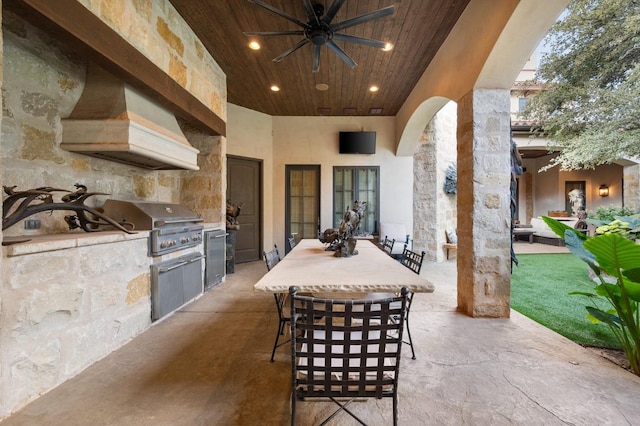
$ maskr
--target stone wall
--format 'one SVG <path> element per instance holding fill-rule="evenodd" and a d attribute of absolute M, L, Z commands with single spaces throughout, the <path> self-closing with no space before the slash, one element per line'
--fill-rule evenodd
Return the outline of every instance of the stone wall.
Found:
<path fill-rule="evenodd" d="M 226 122 L 226 77 L 223 72 L 176 10 L 171 5 L 168 0 L 77 0 L 141 52 L 177 82 L 191 93 Z"/>
<path fill-rule="evenodd" d="M 447 229 L 456 229 L 456 194 L 445 194 L 444 187 L 446 171 L 449 166 L 456 163 L 456 123 L 457 117 L 456 106 L 454 102 L 450 102 L 437 113 L 424 131 L 421 142 L 414 155 L 414 203 L 413 207 L 414 219 L 413 235 L 414 239 L 414 249 L 418 251 L 425 250 L 427 259 L 431 261 L 442 261 L 447 257 L 443 245 L 446 240 L 445 233 Z"/>
<path fill-rule="evenodd" d="M 3 231 L 3 237 L 27 236 L 33 239 L 62 237 L 66 243 L 42 242 L 49 248 L 19 255 L 10 254 L 12 250 L 25 249 L 30 243 L 3 248 L 0 293 L 0 419 L 61 383 L 147 329 L 150 324 L 150 262 L 146 232 L 132 237 L 119 233 L 115 242 L 103 234 L 69 233 L 63 211 L 30 216 L 41 221 L 40 230 L 25 230 L 21 223 Z M 108 198 L 162 201 L 185 204 L 194 209 L 209 223 L 224 224 L 226 138 L 205 135 L 191 128 L 188 123 L 180 123 L 189 142 L 200 151 L 198 158 L 199 171 L 153 171 L 68 152 L 59 147 L 62 137 L 61 119 L 70 114 L 84 87 L 87 61 L 64 44 L 8 12 L 3 11 L 2 92 L 2 130 L 0 136 L 1 179 L 3 185 L 15 186 L 17 191 L 44 186 L 73 190 L 75 182 L 86 185 L 89 191 L 110 194 L 91 197 L 86 205 L 99 206 Z M 107 1 L 80 1 L 222 118 L 226 119 L 226 80 L 223 73 L 167 0 L 134 0 Z M 69 246 L 76 238 L 85 242 Z"/>
<path fill-rule="evenodd" d="M 11 255 L 11 249 L 25 250 L 25 245 L 3 247 L 2 275 L 4 287 L 2 293 L 3 308 L 0 323 L 0 350 L 2 377 L 0 388 L 0 418 L 77 374 L 144 331 L 150 324 L 150 259 L 147 255 L 147 234 L 105 236 L 99 234 L 79 234 L 78 240 L 51 241 L 49 247 L 73 246 L 51 251 L 39 252 L 36 248 L 32 253 L 16 256 Z"/>
<path fill-rule="evenodd" d="M 631 166 L 625 166 L 623 171 L 624 175 L 624 192 L 623 197 L 625 206 L 635 210 L 640 210 L 640 165 L 636 164 Z"/>

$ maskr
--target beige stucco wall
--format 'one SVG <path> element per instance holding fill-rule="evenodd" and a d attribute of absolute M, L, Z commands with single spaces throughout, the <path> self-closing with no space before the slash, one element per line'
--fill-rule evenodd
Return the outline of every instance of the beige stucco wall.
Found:
<path fill-rule="evenodd" d="M 538 172 L 541 168 L 549 163 L 549 155 L 535 159 L 523 160 L 523 166 L 533 175 L 534 206 L 533 213 L 534 217 L 545 215 L 551 210 L 565 210 L 565 181 L 585 181 L 586 187 L 586 211 L 592 211 L 602 206 L 622 206 L 622 189 L 623 167 L 615 164 L 598 166 L 596 170 L 560 171 L 557 167 L 543 172 Z M 601 184 L 609 185 L 609 197 L 600 197 L 597 190 Z M 524 192 L 521 188 L 520 197 L 521 207 L 524 207 Z M 525 222 L 522 208 L 520 209 L 521 222 Z"/>
<path fill-rule="evenodd" d="M 268 246 L 274 243 L 284 247 L 285 187 L 285 165 L 321 165 L 321 230 L 332 227 L 333 179 L 333 166 L 345 165 L 352 166 L 372 165 L 380 167 L 380 198 L 385 201 L 380 207 L 380 221 L 405 222 L 407 229 L 412 229 L 413 223 L 412 205 L 413 161 L 412 157 L 396 157 L 394 153 L 394 117 L 274 117 L 229 104 L 227 128 L 227 154 L 263 160 L 264 186 L 264 245 Z M 338 150 L 338 132 L 343 131 L 356 131 L 361 130 L 376 131 L 376 155 L 339 155 Z"/>
<path fill-rule="evenodd" d="M 273 201 L 273 140 L 272 136 L 273 130 L 272 116 L 235 105 L 229 103 L 228 108 L 227 135 L 227 155 L 243 157 L 262 161 L 263 221 L 263 239 L 265 247 L 269 247 L 274 239 L 273 234 Z"/>
<path fill-rule="evenodd" d="M 380 166 L 380 221 L 404 223 L 407 229 L 413 229 L 412 207 L 413 161 L 412 157 L 396 157 L 394 137 L 395 131 L 395 121 L 393 117 L 273 117 L 274 168 L 273 182 L 274 194 L 274 242 L 284 244 L 285 188 L 285 165 L 321 165 L 321 230 L 333 227 L 333 166 L 358 166 L 369 165 Z M 338 153 L 338 137 L 340 131 L 376 131 L 376 155 L 342 155 Z"/>

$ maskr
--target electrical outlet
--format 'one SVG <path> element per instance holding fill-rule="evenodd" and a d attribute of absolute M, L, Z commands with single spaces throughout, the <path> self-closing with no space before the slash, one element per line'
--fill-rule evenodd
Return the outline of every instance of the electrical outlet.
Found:
<path fill-rule="evenodd" d="M 40 221 L 40 220 L 35 219 L 31 219 L 29 220 L 25 220 L 24 223 L 24 229 L 39 229 L 41 224 Z"/>

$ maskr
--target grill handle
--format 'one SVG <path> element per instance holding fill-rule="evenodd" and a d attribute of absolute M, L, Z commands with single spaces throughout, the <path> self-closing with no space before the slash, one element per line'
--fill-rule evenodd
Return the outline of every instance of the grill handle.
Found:
<path fill-rule="evenodd" d="M 154 226 L 156 227 L 160 227 L 164 226 L 168 224 L 185 223 L 192 223 L 201 222 L 204 220 L 201 218 L 195 218 L 191 219 L 176 219 L 158 220 L 154 222 Z"/>
<path fill-rule="evenodd" d="M 158 269 L 159 273 L 163 273 L 168 272 L 191 263 L 204 259 L 205 257 L 206 256 L 202 255 L 195 258 L 187 260 L 188 261 L 181 262 L 175 265 L 168 267 Z"/>

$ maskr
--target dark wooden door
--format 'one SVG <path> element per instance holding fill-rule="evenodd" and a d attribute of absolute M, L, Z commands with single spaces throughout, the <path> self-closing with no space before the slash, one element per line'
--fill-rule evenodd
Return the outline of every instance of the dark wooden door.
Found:
<path fill-rule="evenodd" d="M 228 156 L 227 161 L 227 199 L 236 204 L 243 204 L 238 219 L 241 228 L 237 231 L 236 238 L 235 262 L 239 263 L 259 260 L 261 252 L 261 240 L 262 204 L 261 200 L 262 162 L 258 160 Z"/>

